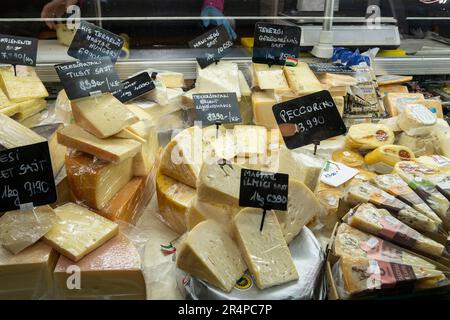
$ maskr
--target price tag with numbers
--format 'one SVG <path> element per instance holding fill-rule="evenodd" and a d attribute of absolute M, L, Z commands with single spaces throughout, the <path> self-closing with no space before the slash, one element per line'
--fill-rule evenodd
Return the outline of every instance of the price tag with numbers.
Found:
<path fill-rule="evenodd" d="M 57 201 L 57 196 L 48 143 L 49 142 L 45 141 L 40 143 L 0 151 L 0 212 L 19 209 L 21 204 L 32 203 L 34 207 L 53 203 Z"/>
<path fill-rule="evenodd" d="M 108 56 L 100 59 L 70 62 L 54 65 L 63 86 L 70 100 L 87 97 L 97 93 L 111 92 L 115 92 L 122 89 L 123 86 L 116 73 L 114 66 Z"/>
<path fill-rule="evenodd" d="M 7 35 L 0 34 L 0 63 L 16 65 L 36 66 L 37 55 L 38 39 L 34 38 L 23 37 Z"/>
<path fill-rule="evenodd" d="M 319 92 L 274 105 L 272 109 L 285 143 L 289 149 L 295 149 L 312 143 L 318 144 L 323 140 L 340 135 L 345 134 L 347 130 L 332 97 L 328 91 L 324 90 Z"/>
<path fill-rule="evenodd" d="M 122 82 L 123 87 L 121 90 L 114 92 L 114 96 L 123 103 L 129 101 L 142 95 L 154 89 L 155 89 L 155 85 L 148 72 L 143 72 Z"/>
<path fill-rule="evenodd" d="M 195 94 L 193 96 L 197 121 L 202 121 L 203 126 L 204 125 L 231 123 L 242 123 L 241 116 L 236 94 L 228 92 L 229 93 L 217 93 Z"/>
<path fill-rule="evenodd" d="M 301 28 L 296 26 L 273 24 L 258 22 L 255 26 L 253 55 L 252 62 L 273 65 L 285 65 L 286 58 L 291 57 L 298 58 L 300 50 Z"/>

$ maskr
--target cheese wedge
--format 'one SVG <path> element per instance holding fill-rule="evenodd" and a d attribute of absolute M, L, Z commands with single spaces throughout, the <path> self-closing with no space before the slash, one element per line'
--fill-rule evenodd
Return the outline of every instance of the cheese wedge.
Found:
<path fill-rule="evenodd" d="M 323 88 L 321 84 L 309 67 L 307 63 L 303 62 L 298 62 L 298 65 L 294 67 L 286 66 L 284 68 L 284 72 L 290 88 L 296 96 L 301 96 L 314 93 L 323 90 Z"/>
<path fill-rule="evenodd" d="M 168 88 L 183 88 L 185 84 L 184 81 L 184 76 L 182 73 L 176 72 L 162 71 L 164 72 L 158 72 L 156 76 L 156 79 L 162 82 Z"/>
<path fill-rule="evenodd" d="M 414 160 L 420 163 L 444 173 L 450 173 L 450 159 L 439 155 L 433 155 L 429 156 L 422 156 Z"/>
<path fill-rule="evenodd" d="M 46 140 L 41 136 L 12 119 L 0 113 L 0 145 L 8 149 L 11 148 L 19 147 L 41 142 Z"/>
<path fill-rule="evenodd" d="M 141 266 L 141 260 L 138 251 L 126 236 L 120 233 L 119 235 L 110 240 L 102 246 L 89 254 L 75 264 L 70 260 L 63 256 L 60 257 L 56 265 L 53 275 L 60 298 L 69 299 L 93 299 L 122 300 L 126 299 L 137 300 L 144 300 L 146 297 L 146 289 L 143 272 Z M 81 285 L 79 289 L 69 289 L 67 283 L 71 283 L 70 278 L 74 272 L 70 270 L 74 266 L 79 267 L 80 273 Z"/>
<path fill-rule="evenodd" d="M 395 245 L 378 237 L 366 233 L 352 227 L 345 223 L 343 223 L 338 227 L 333 246 L 333 252 L 336 257 L 348 257 L 372 259 L 376 260 L 396 263 L 421 267 L 431 269 L 436 269 L 436 266 L 429 262 L 415 255 L 414 255 Z"/>
<path fill-rule="evenodd" d="M 242 276 L 247 268 L 243 258 L 237 246 L 226 232 L 215 222 L 211 220 L 207 220 L 198 224 L 190 231 L 177 248 L 177 258 L 176 263 L 178 268 L 197 278 L 202 280 L 226 292 L 230 292 L 234 287 L 236 283 Z"/>
<path fill-rule="evenodd" d="M 111 93 L 107 93 L 99 96 L 90 97 L 73 101 L 72 106 L 72 111 L 76 124 L 85 130 L 99 138 L 107 138 L 119 132 L 123 129 L 138 121 L 138 118 L 131 112 L 117 99 Z"/>
<path fill-rule="evenodd" d="M 392 130 L 387 126 L 382 124 L 368 123 L 362 123 L 360 124 L 352 125 L 349 129 L 348 133 L 346 137 L 346 146 L 352 149 L 359 149 L 368 150 L 375 149 L 382 146 L 387 145 L 393 145 L 395 138 L 395 136 Z"/>
<path fill-rule="evenodd" d="M 140 152 L 133 158 L 133 174 L 136 176 L 145 177 L 149 175 L 155 163 L 156 157 L 158 150 L 159 146 L 157 134 L 155 130 L 152 131 L 147 137 L 142 144 L 142 148 Z"/>
<path fill-rule="evenodd" d="M 210 93 L 235 92 L 239 102 L 241 98 L 241 92 L 239 82 L 239 73 L 238 66 L 236 63 L 225 61 L 221 61 L 216 64 L 212 64 L 203 69 L 197 66 L 197 74 L 196 87 L 199 93 Z"/>
<path fill-rule="evenodd" d="M 159 213 L 168 225 L 175 231 L 181 234 L 187 230 L 186 221 L 187 211 L 191 204 L 196 194 L 195 189 L 189 186 L 179 182 L 165 175 L 158 171 L 156 179 L 156 192 L 158 201 Z"/>
<path fill-rule="evenodd" d="M 283 67 L 278 65 L 274 65 L 270 66 L 266 64 L 261 64 L 253 63 L 253 67 L 254 73 L 256 77 L 258 85 L 261 90 L 280 89 L 289 89 L 289 86 L 283 71 Z"/>
<path fill-rule="evenodd" d="M 239 85 L 242 97 L 248 97 L 251 95 L 252 91 L 245 77 L 243 72 L 240 70 L 238 71 Z"/>
<path fill-rule="evenodd" d="M 273 95 L 266 91 L 254 91 L 251 96 L 252 100 L 252 105 L 254 117 L 255 124 L 271 129 L 277 129 L 278 125 L 272 110 L 272 106 L 276 104 L 277 102 L 273 96 Z"/>
<path fill-rule="evenodd" d="M 117 192 L 129 182 L 133 176 L 132 165 L 132 158 L 116 164 L 97 159 L 87 154 L 76 152 L 72 152 L 66 156 L 65 164 L 67 173 L 68 181 L 73 194 L 78 201 L 94 209 L 99 209 L 105 206 Z"/>
<path fill-rule="evenodd" d="M 5 300 L 20 300 L 43 299 L 50 299 L 53 286 L 52 272 L 59 256 L 57 252 L 41 241 L 38 242 L 15 255 L 11 254 L 8 250 L 0 247 L 0 299 Z"/>
<path fill-rule="evenodd" d="M 376 172 L 380 174 L 386 174 L 392 172 L 393 168 L 397 162 L 402 161 L 407 161 L 414 160 L 415 158 L 414 154 L 408 147 L 395 145 L 386 145 L 377 148 L 369 153 L 364 157 L 364 161 Z"/>
<path fill-rule="evenodd" d="M 239 157 L 253 157 L 262 155 L 266 154 L 267 148 L 267 131 L 265 127 L 260 126 L 240 125 L 236 125 L 234 128 L 234 133 L 236 145 L 236 155 Z"/>
<path fill-rule="evenodd" d="M 18 253 L 37 242 L 41 238 L 57 223 L 58 219 L 50 206 L 41 206 L 40 207 L 36 207 L 31 210 L 22 211 L 18 210 L 6 212 L 3 216 L 0 217 L 0 242 L 2 246 L 14 254 Z"/>
<path fill-rule="evenodd" d="M 389 93 L 383 97 L 383 102 L 386 110 L 391 117 L 397 116 L 403 109 L 408 103 L 414 103 L 420 100 L 424 100 L 424 95 L 420 93 Z"/>
<path fill-rule="evenodd" d="M 238 244 L 249 269 L 252 274 L 259 289 L 264 289 L 292 281 L 297 280 L 299 276 L 284 238 L 281 227 L 274 212 L 272 211 L 267 212 L 264 222 L 263 230 L 260 232 L 260 225 L 262 217 L 262 210 L 255 208 L 245 208 L 236 215 L 233 221 L 233 226 Z"/>
<path fill-rule="evenodd" d="M 119 229 L 117 224 L 85 208 L 73 203 L 68 203 L 55 209 L 56 214 L 60 220 L 45 236 L 44 240 L 64 256 L 75 262 L 79 261 L 85 256 L 102 245 L 109 240 L 118 234 Z"/>
<path fill-rule="evenodd" d="M 141 145 L 139 142 L 129 139 L 110 138 L 106 139 L 100 139 L 85 131 L 80 127 L 78 125 L 72 124 L 58 131 L 58 143 L 59 143 L 73 149 L 85 152 L 104 160 L 118 163 L 130 158 L 131 158 L 141 151 Z"/>
<path fill-rule="evenodd" d="M 371 203 L 380 208 L 387 209 L 401 221 L 410 226 L 418 230 L 428 232 L 436 233 L 438 230 L 441 223 L 414 209 L 405 203 L 376 187 L 368 183 L 350 186 L 347 190 L 346 197 L 347 202 L 354 205 L 361 203 Z"/>
<path fill-rule="evenodd" d="M 11 102 L 20 102 L 33 99 L 45 98 L 48 96 L 48 92 L 42 82 L 37 75 L 34 68 L 26 66 L 16 66 L 16 76 L 11 68 L 0 68 L 0 86 L 3 91 L 8 97 Z"/>
<path fill-rule="evenodd" d="M 418 104 L 408 104 L 399 114 L 397 118 L 397 125 L 406 133 L 411 136 L 424 136 L 430 134 L 433 127 L 436 123 L 436 115 L 434 114 L 428 109 L 422 105 Z"/>
<path fill-rule="evenodd" d="M 365 232 L 376 235 L 393 242 L 401 246 L 412 249 L 424 254 L 436 257 L 440 257 L 443 253 L 445 249 L 443 245 L 422 235 L 391 215 L 387 210 L 374 208 L 376 207 L 371 204 L 362 204 L 355 210 L 349 213 L 348 219 L 347 223 L 351 226 Z"/>

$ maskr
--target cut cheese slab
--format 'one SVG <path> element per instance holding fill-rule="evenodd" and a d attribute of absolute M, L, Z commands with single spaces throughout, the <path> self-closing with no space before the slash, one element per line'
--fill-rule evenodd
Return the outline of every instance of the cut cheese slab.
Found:
<path fill-rule="evenodd" d="M 251 96 L 252 100 L 252 105 L 254 117 L 255 124 L 268 128 L 273 129 L 277 129 L 278 125 L 272 110 L 272 106 L 276 104 L 277 102 L 273 96 L 273 95 L 268 92 L 264 91 L 254 91 Z"/>
<path fill-rule="evenodd" d="M 132 157 L 141 151 L 141 145 L 139 142 L 129 139 L 112 138 L 104 139 L 100 139 L 85 131 L 77 125 L 73 124 L 66 127 L 58 131 L 58 142 L 61 144 L 73 149 L 85 152 L 107 161 L 116 162 L 121 162 Z"/>
<path fill-rule="evenodd" d="M 289 89 L 289 86 L 283 71 L 283 67 L 278 65 L 274 65 L 270 66 L 266 64 L 259 64 L 253 63 L 254 74 L 255 74 L 259 88 L 262 90 L 273 89 Z"/>
<path fill-rule="evenodd" d="M 0 217 L 0 244 L 14 254 L 18 253 L 37 242 L 41 238 L 57 223 L 58 219 L 50 206 L 41 206 L 30 210 L 22 211 L 18 210 L 6 212 L 3 216 Z"/>
<path fill-rule="evenodd" d="M 392 172 L 394 166 L 397 162 L 402 161 L 409 161 L 415 159 L 415 155 L 408 147 L 395 145 L 386 145 L 377 148 L 369 153 L 364 157 L 365 162 L 370 165 L 373 170 L 378 173 L 382 174 L 386 174 Z"/>
<path fill-rule="evenodd" d="M 440 129 L 440 128 L 433 132 L 433 134 L 437 140 L 436 149 L 438 153 L 446 157 L 450 157 L 450 128 L 444 128 Z"/>
<path fill-rule="evenodd" d="M 145 177 L 149 175 L 151 171 L 154 166 L 159 146 L 157 134 L 153 127 L 151 131 L 144 141 L 140 143 L 142 143 L 142 147 L 141 151 L 133 159 L 133 175 L 138 176 Z"/>
<path fill-rule="evenodd" d="M 436 257 L 440 257 L 443 253 L 445 249 L 443 245 L 422 235 L 391 215 L 387 210 L 375 208 L 372 204 L 361 204 L 356 210 L 349 213 L 348 222 L 349 225 L 360 230 L 371 234 L 376 235 L 405 247 L 415 250 L 424 254 Z"/>
<path fill-rule="evenodd" d="M 238 66 L 236 63 L 225 61 L 221 61 L 216 64 L 212 64 L 203 69 L 197 66 L 197 76 L 196 87 L 199 93 L 208 93 L 235 92 L 239 101 L 241 98 L 241 93 L 239 81 L 239 73 Z"/>
<path fill-rule="evenodd" d="M 59 256 L 57 252 L 41 241 L 38 242 L 15 255 L 11 254 L 8 250 L 0 247 L 0 299 L 5 300 L 16 300 L 23 299 L 25 300 L 48 298 L 53 287 L 52 272 Z"/>
<path fill-rule="evenodd" d="M 252 157 L 266 154 L 267 148 L 267 131 L 265 127 L 260 126 L 240 125 L 236 125 L 234 128 L 234 134 L 236 141 L 236 153 L 238 157 Z"/>
<path fill-rule="evenodd" d="M 45 141 L 45 139 L 31 130 L 22 125 L 18 122 L 0 113 L 0 145 L 8 149 L 11 148 L 19 147 L 41 142 Z"/>
<path fill-rule="evenodd" d="M 384 96 L 383 100 L 385 108 L 388 113 L 391 117 L 397 116 L 403 109 L 407 104 L 417 102 L 417 100 L 424 100 L 424 95 L 420 93 L 389 93 Z"/>
<path fill-rule="evenodd" d="M 238 71 L 239 85 L 242 97 L 247 97 L 251 95 L 252 92 L 250 87 L 245 77 L 243 72 L 240 70 Z"/>
<path fill-rule="evenodd" d="M 399 114 L 397 118 L 397 125 L 406 133 L 411 136 L 422 136 L 430 134 L 434 124 L 436 124 L 437 119 L 435 114 L 434 114 L 428 109 L 422 105 L 418 104 L 408 104 Z"/>
<path fill-rule="evenodd" d="M 114 195 L 108 203 L 100 209 L 100 214 L 105 217 L 113 221 L 121 220 L 133 224 L 135 224 L 140 216 L 140 214 L 150 200 L 151 196 L 150 187 L 146 190 L 146 177 L 134 177 L 118 192 Z"/>
<path fill-rule="evenodd" d="M 187 230 L 186 223 L 186 219 L 187 211 L 196 194 L 195 189 L 189 186 L 179 182 L 165 175 L 158 171 L 156 179 L 156 190 L 158 202 L 159 213 L 169 226 L 175 231 L 181 234 Z"/>
<path fill-rule="evenodd" d="M 222 229 L 220 225 L 211 220 L 206 220 L 196 225 L 187 235 L 177 249 L 177 267 L 195 277 L 205 281 L 214 286 L 224 291 L 229 292 L 233 289 L 236 283 L 242 276 L 247 268 L 243 258 L 237 246 L 226 232 Z"/>
<path fill-rule="evenodd" d="M 125 235 L 119 234 L 99 248 L 87 255 L 75 264 L 70 260 L 63 256 L 60 257 L 57 263 L 53 274 L 58 291 L 64 299 L 132 299 L 134 300 L 146 298 L 146 288 L 143 273 L 141 267 L 141 260 L 138 252 L 134 245 L 129 241 Z M 69 268 L 73 266 L 78 267 L 80 271 L 81 283 L 81 289 L 69 289 L 67 285 L 69 278 L 72 274 Z"/>
<path fill-rule="evenodd" d="M 119 132 L 123 129 L 138 121 L 138 118 L 130 111 L 117 99 L 111 93 L 107 93 L 99 96 L 90 97 L 73 101 L 72 106 L 72 112 L 76 123 L 85 130 L 99 138 L 107 138 Z"/>
<path fill-rule="evenodd" d="M 286 66 L 284 68 L 284 72 L 287 80 L 291 89 L 295 95 L 300 96 L 310 94 L 319 91 L 324 90 L 321 84 L 309 67 L 307 63 L 303 62 L 298 62 L 298 65 L 294 67 Z"/>
<path fill-rule="evenodd" d="M 59 252 L 73 261 L 77 262 L 86 255 L 102 245 L 110 239 L 117 235 L 119 230 L 118 225 L 99 215 L 85 208 L 73 203 L 68 203 L 55 209 L 56 214 L 60 220 L 45 236 L 44 240 Z"/>
<path fill-rule="evenodd" d="M 45 138 L 48 142 L 52 165 L 53 172 L 55 176 L 59 173 L 63 166 L 65 160 L 65 156 L 67 149 L 65 146 L 58 144 L 57 139 L 57 131 L 63 128 L 63 124 L 50 124 L 48 125 L 43 125 L 35 127 L 34 126 L 32 130 L 36 133 Z"/>
<path fill-rule="evenodd" d="M 306 185 L 299 181 L 291 179 L 289 179 L 288 198 L 288 204 L 287 211 L 275 211 L 278 220 L 282 230 L 283 235 L 287 243 L 290 243 L 300 232 L 304 226 L 320 216 L 321 210 L 321 206 L 318 200 L 311 190 Z"/>
<path fill-rule="evenodd" d="M 92 208 L 99 209 L 105 206 L 117 192 L 129 182 L 133 176 L 132 165 L 132 158 L 128 159 L 117 164 L 96 159 L 89 155 L 77 152 L 72 152 L 66 156 L 65 164 L 67 173 L 68 181 L 73 194 L 78 201 Z"/>
<path fill-rule="evenodd" d="M 45 98 L 48 96 L 48 92 L 32 67 L 24 66 L 16 66 L 16 76 L 12 68 L 0 68 L 0 86 L 3 91 L 8 97 L 11 102 L 19 102 L 34 99 Z"/>
<path fill-rule="evenodd" d="M 297 271 L 288 247 L 284 238 L 281 227 L 274 212 L 269 210 L 266 215 L 262 232 L 259 227 L 262 219 L 262 210 L 254 208 L 245 208 L 236 215 L 233 221 L 233 226 L 236 238 L 248 267 L 254 278 L 258 288 L 263 289 L 296 280 L 299 278 Z"/>
<path fill-rule="evenodd" d="M 183 88 L 185 84 L 184 81 L 184 76 L 182 73 L 174 72 L 164 71 L 162 72 L 158 72 L 156 75 L 156 80 L 158 80 L 162 82 L 168 88 Z"/>
<path fill-rule="evenodd" d="M 351 126 L 349 130 L 347 135 L 346 146 L 353 149 L 358 149 L 369 150 L 377 148 L 386 145 L 393 145 L 395 138 L 395 136 L 392 130 L 387 126 L 382 124 L 368 123 L 362 123 Z"/>
<path fill-rule="evenodd" d="M 346 256 L 351 257 L 372 259 L 389 262 L 418 266 L 430 269 L 436 269 L 436 266 L 426 260 L 414 255 L 395 245 L 378 237 L 366 233 L 352 227 L 345 223 L 342 223 L 338 228 L 333 245 L 333 251 L 335 256 L 340 257 Z"/>
<path fill-rule="evenodd" d="M 399 136 L 396 144 L 410 148 L 414 153 L 416 157 L 427 155 L 432 155 L 437 153 L 437 149 L 439 146 L 439 142 L 437 138 L 433 135 L 416 137 L 407 135 L 404 131 Z"/>
<path fill-rule="evenodd" d="M 433 155 L 429 156 L 422 156 L 416 159 L 416 161 L 427 166 L 440 171 L 444 173 L 450 173 L 450 159 L 439 155 Z"/>

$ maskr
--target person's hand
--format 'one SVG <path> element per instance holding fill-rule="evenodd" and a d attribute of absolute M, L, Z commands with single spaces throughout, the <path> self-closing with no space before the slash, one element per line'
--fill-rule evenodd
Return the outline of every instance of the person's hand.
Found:
<path fill-rule="evenodd" d="M 209 25 L 216 26 L 223 25 L 227 31 L 231 39 L 234 40 L 238 37 L 236 33 L 232 27 L 229 20 L 224 17 L 223 13 L 216 8 L 217 7 L 209 6 L 204 6 L 201 13 L 201 17 L 207 19 L 202 19 L 202 24 L 205 28 L 209 26 Z"/>
<path fill-rule="evenodd" d="M 62 17 L 66 11 L 66 8 L 72 5 L 78 4 L 78 0 L 52 0 L 52 1 L 46 4 L 43 8 L 41 12 L 41 18 L 51 18 Z M 54 21 L 45 21 L 46 25 L 51 29 L 55 29 L 56 25 Z"/>

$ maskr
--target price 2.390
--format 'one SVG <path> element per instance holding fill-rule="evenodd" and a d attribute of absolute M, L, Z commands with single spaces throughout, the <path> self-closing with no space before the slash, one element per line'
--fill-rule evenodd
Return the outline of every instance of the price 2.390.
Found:
<path fill-rule="evenodd" d="M 316 116 L 318 117 L 313 117 L 304 121 L 300 122 L 296 124 L 296 132 L 302 133 L 307 131 L 315 127 L 320 126 L 325 124 L 325 120 L 323 116 Z"/>

